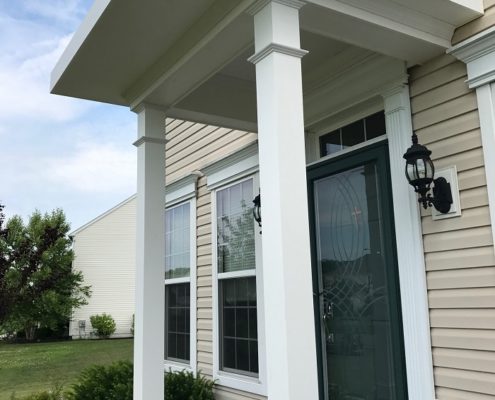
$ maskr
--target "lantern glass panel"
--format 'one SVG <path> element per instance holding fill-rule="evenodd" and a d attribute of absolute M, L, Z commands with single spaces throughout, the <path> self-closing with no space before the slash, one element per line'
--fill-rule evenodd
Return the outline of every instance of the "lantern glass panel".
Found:
<path fill-rule="evenodd" d="M 430 160 L 432 159 L 427 159 L 425 164 L 426 166 L 426 177 L 430 179 L 433 179 L 434 175 L 434 166 L 432 161 Z"/>
<path fill-rule="evenodd" d="M 411 182 L 414 180 L 415 180 L 415 165 L 408 162 L 406 165 L 406 173 L 408 181 Z"/>
<path fill-rule="evenodd" d="M 426 177 L 427 169 L 426 164 L 424 159 L 419 159 L 416 161 L 417 171 L 417 177 L 415 178 L 424 178 Z"/>

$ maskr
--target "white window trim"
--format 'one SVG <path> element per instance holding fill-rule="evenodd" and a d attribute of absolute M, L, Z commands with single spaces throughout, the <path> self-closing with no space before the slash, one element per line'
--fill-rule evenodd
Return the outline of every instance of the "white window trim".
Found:
<path fill-rule="evenodd" d="M 258 147 L 257 142 L 253 142 L 237 151 L 228 155 L 222 159 L 206 166 L 202 170 L 207 177 L 207 186 L 209 190 L 212 190 L 253 174 L 258 171 Z"/>
<path fill-rule="evenodd" d="M 244 170 L 229 168 L 229 172 L 234 172 L 233 177 L 222 176 L 223 186 L 216 185 L 211 194 L 212 216 L 212 265 L 213 331 L 213 379 L 220 385 L 261 395 L 266 395 L 266 362 L 264 312 L 262 272 L 261 274 L 262 263 L 261 240 L 258 224 L 252 218 L 255 231 L 255 249 L 256 269 L 252 270 L 218 273 L 217 268 L 217 248 L 216 197 L 217 191 L 253 178 L 254 193 L 259 186 L 259 177 L 257 173 L 253 174 L 250 168 Z M 220 370 L 219 305 L 218 280 L 224 278 L 250 277 L 256 276 L 257 309 L 258 329 L 258 360 L 259 368 L 258 377 L 253 377 Z M 238 163 L 241 167 L 246 167 L 247 163 Z"/>
<path fill-rule="evenodd" d="M 189 363 L 182 363 L 178 361 L 164 359 L 164 370 L 175 372 L 186 370 L 196 374 L 197 366 L 197 267 L 196 218 L 197 214 L 196 207 L 196 187 L 197 175 L 192 174 L 174 183 L 166 188 L 166 211 L 189 202 L 190 212 L 190 273 L 189 277 L 173 278 L 164 280 L 164 285 L 167 285 L 190 282 L 190 358 Z M 171 188 L 176 190 L 170 190 Z"/>

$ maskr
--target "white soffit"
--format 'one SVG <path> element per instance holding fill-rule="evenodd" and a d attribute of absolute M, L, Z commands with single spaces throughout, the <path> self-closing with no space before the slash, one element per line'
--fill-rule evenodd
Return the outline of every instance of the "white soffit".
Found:
<path fill-rule="evenodd" d="M 451 38 L 455 28 L 481 15 L 482 8 L 470 8 L 452 1 L 442 0 L 429 0 L 427 5 L 424 1 L 388 0 L 309 0 L 309 5 L 301 9 L 301 28 L 325 36 L 330 37 L 380 53 L 407 61 L 411 65 L 419 63 L 441 53 L 450 46 Z"/>
<path fill-rule="evenodd" d="M 179 1 L 153 0 L 97 0 L 93 5 L 54 69 L 51 78 L 51 93 L 123 105 L 130 105 L 129 96 L 137 84 L 141 92 L 149 79 L 156 80 L 158 68 L 161 74 L 182 59 L 196 53 L 211 32 L 241 0 L 183 0 Z"/>

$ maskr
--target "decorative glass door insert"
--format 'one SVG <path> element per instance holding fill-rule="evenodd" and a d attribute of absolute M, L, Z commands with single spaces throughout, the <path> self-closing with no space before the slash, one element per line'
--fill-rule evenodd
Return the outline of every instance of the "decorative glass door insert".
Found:
<path fill-rule="evenodd" d="M 349 157 L 331 162 L 309 173 L 314 221 L 313 244 L 315 267 L 315 294 L 317 299 L 318 319 L 317 327 L 321 337 L 321 353 L 320 357 L 323 398 L 327 400 L 406 400 L 401 332 L 400 302 L 395 254 L 395 244 L 386 153 L 382 145 Z"/>

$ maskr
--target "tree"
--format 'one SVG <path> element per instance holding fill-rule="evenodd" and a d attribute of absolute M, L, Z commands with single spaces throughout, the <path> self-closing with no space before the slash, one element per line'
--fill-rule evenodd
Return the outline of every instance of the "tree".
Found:
<path fill-rule="evenodd" d="M 62 210 L 58 209 L 43 215 L 38 211 L 33 212 L 26 226 L 18 215 L 9 219 L 4 229 L 3 225 L 5 217 L 2 212 L 4 206 L 0 206 L 0 331 L 11 333 L 24 330 L 27 340 L 33 340 L 37 328 L 46 328 L 55 329 L 69 319 L 73 309 L 85 305 L 90 294 L 90 286 L 83 286 L 83 276 L 81 272 L 72 271 L 72 263 L 74 256 L 68 234 L 70 227 Z"/>

